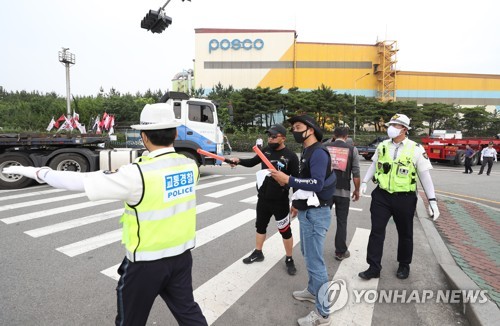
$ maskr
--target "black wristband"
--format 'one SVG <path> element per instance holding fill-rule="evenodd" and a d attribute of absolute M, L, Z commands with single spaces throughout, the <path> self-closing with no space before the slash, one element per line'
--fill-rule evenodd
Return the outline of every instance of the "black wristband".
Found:
<path fill-rule="evenodd" d="M 428 199 L 428 201 L 437 201 L 437 199 L 435 198 L 432 198 Z"/>

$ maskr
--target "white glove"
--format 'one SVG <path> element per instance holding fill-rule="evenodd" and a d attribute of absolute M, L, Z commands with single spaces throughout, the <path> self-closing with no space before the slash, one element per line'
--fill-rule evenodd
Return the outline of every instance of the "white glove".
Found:
<path fill-rule="evenodd" d="M 367 190 L 367 184 L 366 182 L 362 182 L 360 186 L 360 191 L 362 195 L 365 195 Z"/>
<path fill-rule="evenodd" d="M 37 172 L 42 168 L 37 168 L 30 166 L 24 167 L 26 166 L 20 166 L 15 165 L 4 168 L 1 173 L 8 174 L 15 174 L 30 178 L 35 180 L 40 183 L 44 183 L 44 181 L 37 176 Z"/>
<path fill-rule="evenodd" d="M 432 218 L 433 216 L 433 221 L 436 221 L 437 219 L 440 215 L 440 213 L 437 202 L 436 200 L 433 200 L 429 201 L 429 214 Z"/>

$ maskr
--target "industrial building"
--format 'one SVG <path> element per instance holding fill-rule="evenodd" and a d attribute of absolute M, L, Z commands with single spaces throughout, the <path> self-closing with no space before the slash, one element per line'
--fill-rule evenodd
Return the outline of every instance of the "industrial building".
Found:
<path fill-rule="evenodd" d="M 500 75 L 400 71 L 396 68 L 398 47 L 397 41 L 384 41 L 373 44 L 344 44 L 309 42 L 297 42 L 295 30 L 227 29 L 199 28 L 195 30 L 194 88 L 204 88 L 207 94 L 219 82 L 226 87 L 230 85 L 237 89 L 246 88 L 267 87 L 274 88 L 282 86 L 285 91 L 293 87 L 306 91 L 316 89 L 323 84 L 337 92 L 360 96 L 375 97 L 382 101 L 413 100 L 420 104 L 437 102 L 469 106 L 484 105 L 493 110 L 500 110 Z"/>

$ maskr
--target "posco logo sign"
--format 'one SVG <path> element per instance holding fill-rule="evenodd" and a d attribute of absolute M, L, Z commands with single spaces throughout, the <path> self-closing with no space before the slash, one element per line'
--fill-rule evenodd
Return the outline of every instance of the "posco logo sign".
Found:
<path fill-rule="evenodd" d="M 253 49 L 257 50 L 261 50 L 264 46 L 264 41 L 261 39 L 257 39 L 253 40 L 247 39 L 242 40 L 236 39 L 231 40 L 225 39 L 220 40 L 212 39 L 209 43 L 209 54 L 213 51 L 220 50 L 218 49 L 225 51 L 230 49 L 234 50 L 238 50 L 243 49 L 248 51 Z"/>

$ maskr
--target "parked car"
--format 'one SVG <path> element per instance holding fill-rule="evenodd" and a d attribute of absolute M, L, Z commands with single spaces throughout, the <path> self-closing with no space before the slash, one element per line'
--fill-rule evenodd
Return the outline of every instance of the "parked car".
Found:
<path fill-rule="evenodd" d="M 374 154 L 379 143 L 385 140 L 390 139 L 386 136 L 379 136 L 369 144 L 365 146 L 356 146 L 357 150 L 358 148 L 359 155 L 363 156 L 366 160 L 371 160 L 371 159 Z"/>

